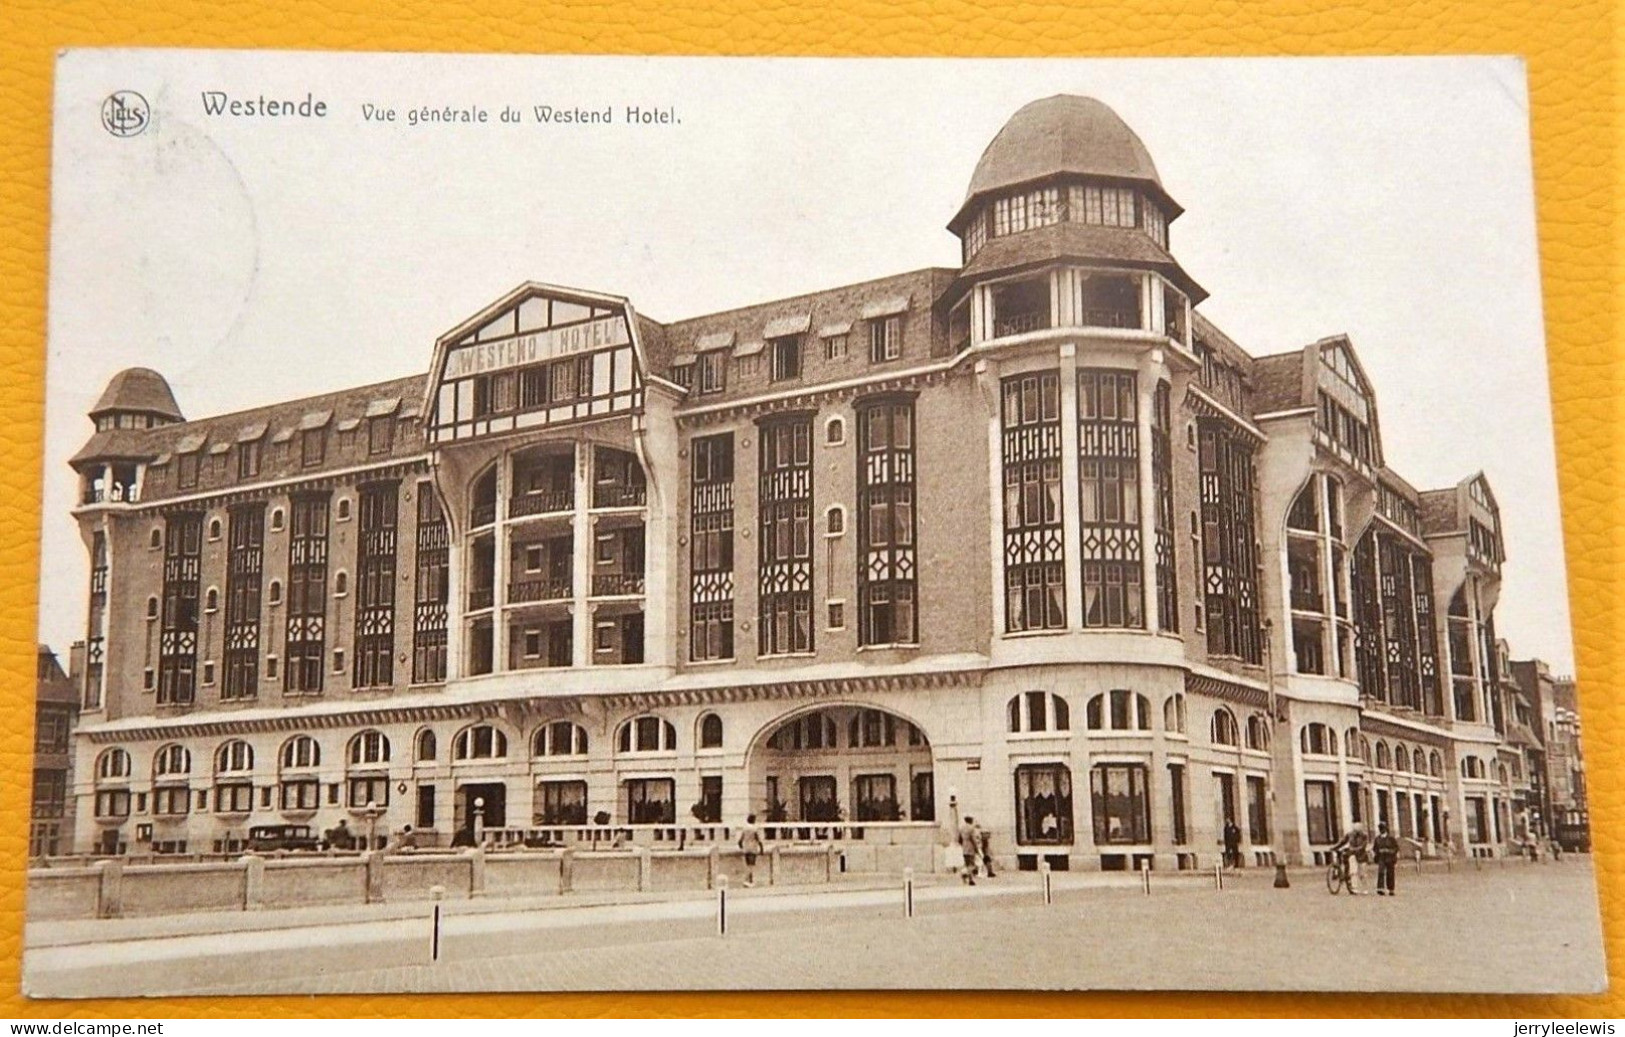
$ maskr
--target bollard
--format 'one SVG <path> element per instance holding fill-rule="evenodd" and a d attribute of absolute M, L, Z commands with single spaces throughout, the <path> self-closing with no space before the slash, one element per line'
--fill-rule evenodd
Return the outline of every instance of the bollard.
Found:
<path fill-rule="evenodd" d="M 728 918 L 727 911 L 728 879 L 726 875 L 719 875 L 716 882 L 717 902 L 717 935 L 721 937 L 727 935 Z"/>
<path fill-rule="evenodd" d="M 914 917 L 915 911 L 914 888 L 914 869 L 907 866 L 904 870 L 904 895 L 905 917 L 910 919 Z"/>
<path fill-rule="evenodd" d="M 1043 900 L 1046 906 L 1053 905 L 1053 893 L 1051 868 L 1047 859 L 1039 862 L 1038 868 L 1040 875 Z"/>
<path fill-rule="evenodd" d="M 1214 873 L 1215 885 L 1216 890 L 1223 890 L 1223 880 L 1222 863 L 1215 865 Z"/>
<path fill-rule="evenodd" d="M 434 885 L 429 888 L 433 900 L 432 917 L 431 948 L 431 962 L 438 962 L 440 958 L 441 930 L 441 901 L 445 893 L 444 887 L 440 885 Z"/>
<path fill-rule="evenodd" d="M 1150 870 L 1150 860 L 1145 860 L 1141 862 L 1141 870 L 1144 894 L 1149 896 L 1151 893 Z"/>

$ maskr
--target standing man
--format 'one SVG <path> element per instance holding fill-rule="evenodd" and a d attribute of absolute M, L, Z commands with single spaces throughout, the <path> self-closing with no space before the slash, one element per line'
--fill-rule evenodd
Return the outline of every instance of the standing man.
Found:
<path fill-rule="evenodd" d="M 747 871 L 745 884 L 748 888 L 754 885 L 754 867 L 763 848 L 761 833 L 756 825 L 757 819 L 755 813 L 747 815 L 747 821 L 738 838 L 738 845 L 743 853 Z"/>
<path fill-rule="evenodd" d="M 958 833 L 958 839 L 962 855 L 963 864 L 962 879 L 973 887 L 976 883 L 975 878 L 978 869 L 978 860 L 980 852 L 979 832 L 973 817 L 966 815 Z"/>
<path fill-rule="evenodd" d="M 1391 834 L 1387 823 L 1380 823 L 1379 833 L 1372 843 L 1372 847 L 1377 867 L 1377 895 L 1395 896 L 1395 880 L 1397 860 L 1400 848 L 1398 839 Z"/>
<path fill-rule="evenodd" d="M 1224 864 L 1228 867 L 1239 869 L 1243 863 L 1240 850 L 1241 836 L 1240 830 L 1233 819 L 1227 819 L 1222 834 L 1224 853 Z"/>
<path fill-rule="evenodd" d="M 977 825 L 981 861 L 985 870 L 985 874 L 989 878 L 996 877 L 993 864 L 993 858 L 991 852 L 991 836 L 989 831 L 982 829 Z"/>

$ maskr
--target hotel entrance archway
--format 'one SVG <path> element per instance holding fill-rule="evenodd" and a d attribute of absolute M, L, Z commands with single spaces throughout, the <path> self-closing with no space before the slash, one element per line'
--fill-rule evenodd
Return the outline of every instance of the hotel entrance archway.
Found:
<path fill-rule="evenodd" d="M 750 784 L 748 810 L 764 823 L 863 824 L 936 821 L 938 817 L 932 748 L 920 726 L 893 712 L 871 706 L 842 704 L 811 707 L 782 716 L 764 727 L 752 742 L 747 762 Z"/>

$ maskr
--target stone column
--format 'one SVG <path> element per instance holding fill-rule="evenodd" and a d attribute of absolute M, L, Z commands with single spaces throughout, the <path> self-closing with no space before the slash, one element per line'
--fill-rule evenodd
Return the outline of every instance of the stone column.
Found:
<path fill-rule="evenodd" d="M 469 893 L 471 898 L 483 897 L 485 890 L 485 854 L 483 849 L 477 846 L 464 850 L 470 866 Z"/>
<path fill-rule="evenodd" d="M 559 891 L 561 895 L 571 892 L 573 888 L 574 850 L 568 846 L 560 851 L 559 860 Z"/>

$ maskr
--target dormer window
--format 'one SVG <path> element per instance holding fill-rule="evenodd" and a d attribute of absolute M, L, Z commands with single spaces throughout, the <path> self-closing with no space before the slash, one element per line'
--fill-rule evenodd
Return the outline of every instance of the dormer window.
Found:
<path fill-rule="evenodd" d="M 790 335 L 773 339 L 768 342 L 771 363 L 770 380 L 774 382 L 798 379 L 802 372 L 802 335 Z"/>
<path fill-rule="evenodd" d="M 180 454 L 177 457 L 177 487 L 182 490 L 195 488 L 198 484 L 200 467 L 200 454 L 196 452 Z"/>

